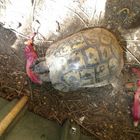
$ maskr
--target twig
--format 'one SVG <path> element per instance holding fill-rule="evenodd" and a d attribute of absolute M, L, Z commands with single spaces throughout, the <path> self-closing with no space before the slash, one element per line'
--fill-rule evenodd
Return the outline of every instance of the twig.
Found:
<path fill-rule="evenodd" d="M 1 89 L 4 88 L 10 89 L 16 91 L 19 95 L 20 90 L 19 92 L 18 90 L 14 88 L 9 86 L 4 85 L 0 87 Z"/>
<path fill-rule="evenodd" d="M 21 93 L 24 88 L 25 77 L 24 76 L 23 82 L 21 83 L 23 83 L 19 91 L 18 95 L 20 96 Z"/>
<path fill-rule="evenodd" d="M 22 60 L 17 56 L 18 55 L 14 53 L 16 52 L 11 48 L 11 50 L 13 54 L 21 63 L 22 64 L 24 64 Z"/>
<path fill-rule="evenodd" d="M 100 140 L 104 139 L 102 138 L 98 135 L 94 133 L 94 132 L 89 129 L 88 129 L 78 121 L 76 121 L 78 120 L 74 118 L 74 120 L 77 124 L 83 128 L 88 132 L 92 134 L 94 136 Z"/>
<path fill-rule="evenodd" d="M 126 39 L 125 41 L 137 42 L 140 42 L 140 40 L 136 40 L 130 39 Z"/>
<path fill-rule="evenodd" d="M 136 134 L 140 135 L 140 132 L 139 131 L 129 130 L 122 130 L 125 132 Z"/>
<path fill-rule="evenodd" d="M 16 34 L 17 34 L 22 37 L 26 39 L 29 39 L 29 36 L 25 35 L 24 34 L 17 31 L 13 29 L 8 29 L 10 30 Z"/>
<path fill-rule="evenodd" d="M 85 26 L 85 27 L 89 27 L 88 26 L 85 20 L 76 12 L 72 9 L 66 6 L 65 7 L 75 14 L 81 21 Z"/>
<path fill-rule="evenodd" d="M 33 102 L 33 93 L 31 85 L 31 82 L 28 78 L 29 83 L 28 81 L 29 85 L 30 91 L 30 97 Z"/>
<path fill-rule="evenodd" d="M 138 60 L 138 58 L 128 49 L 124 47 L 122 47 L 124 51 L 128 52 L 137 62 L 139 64 L 140 64 L 140 60 Z"/>
<path fill-rule="evenodd" d="M 129 13 L 130 15 L 130 10 L 129 9 L 125 7 L 126 8 L 122 8 L 124 9 L 119 10 L 118 14 L 122 14 L 121 13 L 126 11 L 128 15 Z"/>
<path fill-rule="evenodd" d="M 86 130 L 86 131 L 90 133 L 97 138 L 101 140 L 102 140 L 102 138 L 89 129 L 88 129 L 77 120 L 74 114 L 71 115 L 73 116 L 75 117 L 73 117 L 75 122 L 80 126 Z M 68 103 L 63 102 L 66 106 L 70 113 L 71 113 L 71 110 L 67 104 Z"/>

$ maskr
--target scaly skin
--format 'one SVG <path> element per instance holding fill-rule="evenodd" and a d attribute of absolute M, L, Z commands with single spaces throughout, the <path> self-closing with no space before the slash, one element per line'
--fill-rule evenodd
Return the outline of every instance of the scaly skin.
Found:
<path fill-rule="evenodd" d="M 35 62 L 38 57 L 37 54 L 34 49 L 33 46 L 32 40 L 28 40 L 26 43 L 26 45 L 24 49 L 24 53 L 26 58 L 26 72 L 28 76 L 31 80 L 33 82 L 39 84 L 43 83 L 42 82 L 37 74 L 32 71 L 30 67 L 31 67 L 34 62 Z"/>

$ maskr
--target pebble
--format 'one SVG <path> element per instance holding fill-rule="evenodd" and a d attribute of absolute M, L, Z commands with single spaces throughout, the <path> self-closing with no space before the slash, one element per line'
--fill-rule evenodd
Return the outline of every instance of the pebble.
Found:
<path fill-rule="evenodd" d="M 113 129 L 113 125 L 110 125 L 110 128 Z"/>
<path fill-rule="evenodd" d="M 25 80 L 24 85 L 27 85 L 29 83 L 26 81 Z"/>
<path fill-rule="evenodd" d="M 46 99 L 46 96 L 44 96 L 43 99 Z"/>
<path fill-rule="evenodd" d="M 20 76 L 20 79 L 24 78 L 22 77 L 24 76 Z"/>

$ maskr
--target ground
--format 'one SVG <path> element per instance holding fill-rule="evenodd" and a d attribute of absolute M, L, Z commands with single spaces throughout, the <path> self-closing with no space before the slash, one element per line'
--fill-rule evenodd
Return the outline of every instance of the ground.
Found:
<path fill-rule="evenodd" d="M 74 92 L 66 93 L 62 93 L 54 89 L 51 85 L 51 83 L 45 83 L 42 85 L 36 85 L 32 83 L 28 78 L 25 72 L 25 59 L 23 54 L 24 40 L 18 45 L 22 47 L 18 51 L 11 48 L 16 39 L 15 34 L 10 31 L 0 27 L 0 91 L 0 96 L 7 99 L 7 100 L 11 100 L 15 98 L 19 98 L 24 95 L 28 95 L 30 97 L 29 104 L 29 110 L 48 119 L 53 120 L 61 124 L 68 118 L 77 122 L 81 126 L 81 130 L 84 134 L 88 135 L 92 135 L 96 139 L 103 140 L 136 140 L 140 139 L 140 127 L 135 128 L 133 125 L 132 112 L 133 96 L 134 90 L 128 90 L 125 86 L 128 81 L 132 82 L 136 82 L 135 76 L 131 74 L 130 70 L 131 64 L 125 64 L 123 71 L 123 75 L 122 80 L 124 83 L 122 87 L 113 96 L 112 91 L 112 86 L 108 85 L 104 87 L 99 88 L 95 88 L 85 89 Z M 131 28 L 133 23 L 133 25 L 138 26 L 137 21 L 139 19 L 138 14 L 137 2 L 132 4 L 136 4 L 135 10 L 132 5 L 125 0 L 123 1 L 115 1 L 110 4 L 108 1 L 107 13 L 111 16 L 106 17 L 105 27 L 109 28 L 114 31 L 119 37 L 118 28 Z M 43 48 L 39 46 L 37 50 L 40 56 L 44 55 L 45 47 Z M 135 13 L 133 16 L 129 13 Z M 118 13 L 117 15 L 114 13 Z"/>

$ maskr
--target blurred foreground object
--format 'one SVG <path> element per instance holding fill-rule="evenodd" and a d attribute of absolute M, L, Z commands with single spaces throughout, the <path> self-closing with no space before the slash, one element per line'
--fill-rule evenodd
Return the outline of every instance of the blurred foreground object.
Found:
<path fill-rule="evenodd" d="M 139 123 L 140 119 L 140 80 L 138 80 L 137 83 L 137 88 L 134 94 L 134 99 L 132 111 L 133 114 L 134 126 L 137 127 Z M 136 74 L 139 79 L 140 77 L 140 69 L 136 68 L 132 68 L 132 72 Z"/>
<path fill-rule="evenodd" d="M 96 24 L 101 24 L 102 20 L 104 17 L 106 4 L 106 0 L 75 0 L 77 1 L 69 0 L 33 0 L 35 1 L 29 0 L 24 0 L 26 1 L 18 0 L 3 0 L 0 4 L 0 23 L 2 23 L 3 27 L 17 31 L 15 32 L 20 32 L 27 35 L 29 33 L 27 32 L 32 32 L 32 28 L 36 28 L 36 24 L 38 21 L 41 25 L 40 29 L 37 31 L 39 32 L 38 36 L 41 40 L 45 38 L 45 40 L 58 40 L 58 38 L 63 38 L 63 37 L 74 33 L 88 27 L 92 27 Z"/>
<path fill-rule="evenodd" d="M 2 135 L 8 127 L 20 112 L 24 107 L 26 104 L 28 100 L 28 97 L 27 96 L 23 96 L 21 99 L 11 110 L 3 119 L 4 120 L 0 121 L 0 136 L 2 136 Z"/>
<path fill-rule="evenodd" d="M 39 78 L 37 74 L 33 72 L 30 68 L 35 61 L 36 61 L 38 57 L 36 52 L 35 51 L 33 47 L 33 38 L 35 35 L 34 36 L 30 38 L 27 42 L 25 42 L 26 45 L 24 49 L 24 53 L 26 58 L 26 72 L 28 76 L 31 80 L 32 82 L 36 83 L 41 84 L 42 82 Z"/>
<path fill-rule="evenodd" d="M 15 32 L 19 36 L 24 37 L 33 31 L 31 29 L 37 29 L 36 25 L 39 23 L 41 25 L 35 38 L 35 42 L 41 44 L 45 44 L 47 47 L 51 43 L 55 42 L 70 35 L 82 30 L 83 29 L 93 27 L 104 27 L 120 33 L 121 38 L 125 40 L 122 40 L 127 42 L 125 47 L 129 50 L 125 52 L 127 61 L 131 62 L 136 60 L 137 62 L 139 59 L 140 54 L 139 47 L 139 37 L 140 32 L 139 25 L 139 20 L 136 28 L 132 26 L 135 21 L 139 18 L 140 10 L 140 2 L 136 0 L 130 1 L 132 0 L 127 0 L 127 2 L 124 0 L 113 1 L 105 0 L 74 0 L 76 1 L 70 0 L 33 0 L 35 1 L 29 0 L 24 1 L 20 0 L 2 0 L 0 4 L 0 22 L 2 26 Z M 20 42 L 18 38 L 14 45 L 10 47 L 17 49 L 18 45 Z M 130 28 L 128 31 L 127 24 Z M 135 59 L 135 55 L 137 59 Z"/>

